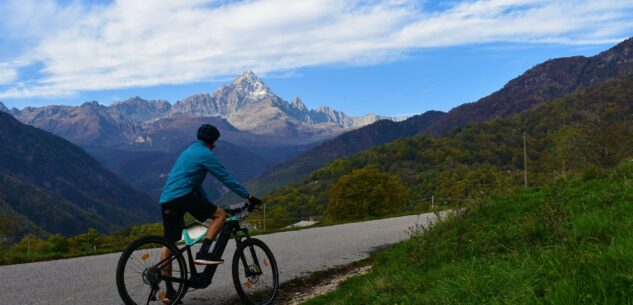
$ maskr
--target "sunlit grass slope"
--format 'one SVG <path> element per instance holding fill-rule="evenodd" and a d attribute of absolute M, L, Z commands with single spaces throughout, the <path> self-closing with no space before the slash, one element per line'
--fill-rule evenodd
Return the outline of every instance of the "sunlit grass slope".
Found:
<path fill-rule="evenodd" d="M 376 255 L 374 268 L 370 273 L 347 281 L 334 292 L 314 299 L 306 304 L 596 304 L 633 304 L 633 162 L 627 162 L 612 170 L 597 170 L 557 181 L 550 185 L 495 197 L 474 204 L 463 216 L 437 224 L 427 231 Z"/>

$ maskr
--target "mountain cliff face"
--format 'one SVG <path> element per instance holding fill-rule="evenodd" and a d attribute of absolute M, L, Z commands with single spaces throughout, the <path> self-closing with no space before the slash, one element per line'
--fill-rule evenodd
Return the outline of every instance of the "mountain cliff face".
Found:
<path fill-rule="evenodd" d="M 156 204 L 145 195 L 138 192 L 101 166 L 98 162 L 78 147 L 63 139 L 47 132 L 21 123 L 6 113 L 0 113 L 0 167 L 0 201 L 11 208 L 7 212 L 28 220 L 27 224 L 41 232 L 50 232 L 72 234 L 83 232 L 90 226 L 103 230 L 109 230 L 132 224 L 158 220 L 159 213 Z"/>
<path fill-rule="evenodd" d="M 247 71 L 241 76 L 237 78 L 230 84 L 224 85 L 211 95 L 207 94 L 197 94 L 175 104 L 172 111 L 172 114 L 195 116 L 222 115 L 223 116 L 238 112 L 249 105 L 256 104 L 268 99 L 281 100 L 280 98 L 273 94 L 267 86 L 251 71 Z"/>
<path fill-rule="evenodd" d="M 21 122 L 43 129 L 70 140 L 78 144 L 84 144 L 99 143 L 103 145 L 122 143 L 126 143 L 142 130 L 141 126 L 132 119 L 110 113 L 109 108 L 94 101 L 85 103 L 77 107 L 65 106 L 27 107 L 15 115 Z"/>
<path fill-rule="evenodd" d="M 230 84 L 223 86 L 212 94 L 197 94 L 175 104 L 172 108 L 170 115 L 187 116 L 208 116 L 217 115 L 226 117 L 229 122 L 238 128 L 260 134 L 295 134 L 303 132 L 314 132 L 319 129 L 321 133 L 334 131 L 340 133 L 343 129 L 356 128 L 375 122 L 379 117 L 372 115 L 363 117 L 358 120 L 326 106 L 320 107 L 315 110 L 309 110 L 298 96 L 290 103 L 275 95 L 252 71 L 247 71 Z"/>
<path fill-rule="evenodd" d="M 610 79 L 624 76 L 633 73 L 633 38 L 630 38 L 610 49 L 592 57 L 579 56 L 549 60 L 530 69 L 520 76 L 510 81 L 500 90 L 476 102 L 461 105 L 453 109 L 444 117 L 436 122 L 425 133 L 439 135 L 457 127 L 498 117 L 504 118 L 525 110 L 536 104 L 563 96 L 581 89 L 604 82 Z"/>
<path fill-rule="evenodd" d="M 106 110 L 115 117 L 128 118 L 138 122 L 144 122 L 167 115 L 171 110 L 171 104 L 164 100 L 153 100 L 147 101 L 137 96 L 121 102 L 115 103 Z"/>

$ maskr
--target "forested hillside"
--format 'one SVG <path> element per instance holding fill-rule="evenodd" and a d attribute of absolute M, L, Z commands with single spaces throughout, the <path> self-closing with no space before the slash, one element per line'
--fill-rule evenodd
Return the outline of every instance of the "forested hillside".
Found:
<path fill-rule="evenodd" d="M 578 56 L 552 59 L 537 65 L 510 81 L 499 90 L 475 102 L 463 104 L 452 109 L 448 113 L 428 112 L 403 122 L 387 123 L 375 123 L 365 128 L 347 133 L 274 168 L 264 175 L 248 182 L 249 188 L 260 194 L 266 193 L 274 188 L 283 186 L 302 178 L 313 171 L 338 157 L 349 156 L 364 149 L 401 138 L 408 137 L 418 134 L 425 135 L 443 136 L 457 128 L 497 118 L 509 118 L 516 114 L 547 101 L 559 98 L 585 88 L 599 85 L 613 78 L 625 77 L 633 72 L 633 39 L 628 39 L 611 48 L 592 57 Z M 376 142 L 363 142 L 365 135 L 380 135 L 382 134 L 394 136 L 378 137 Z M 225 203 L 237 198 L 233 196 L 222 200 Z M 373 145 L 355 146 L 354 143 L 364 143 Z M 400 130 L 399 134 L 393 135 L 393 130 Z M 351 147 L 346 151 L 345 146 Z M 331 152 L 342 152 L 337 154 Z"/>
<path fill-rule="evenodd" d="M 265 199 L 274 214 L 296 217 L 327 214 L 328 201 L 334 186 L 357 169 L 370 168 L 396 176 L 407 189 L 405 211 L 428 209 L 432 195 L 442 204 L 457 204 L 488 195 L 494 192 L 521 187 L 523 183 L 523 135 L 526 135 L 529 185 L 536 185 L 587 167 L 606 167 L 613 166 L 632 153 L 633 144 L 633 76 L 608 82 L 562 98 L 544 103 L 508 119 L 497 119 L 460 128 L 440 138 L 421 136 L 399 140 L 364 151 L 348 158 L 341 158 L 314 172 L 298 183 L 274 190 Z"/>
<path fill-rule="evenodd" d="M 107 231 L 124 226 L 159 220 L 158 207 L 145 195 L 138 192 L 101 166 L 97 161 L 80 148 L 63 139 L 48 132 L 21 123 L 8 114 L 0 112 L 0 171 L 0 205 L 3 209 L 0 214 L 16 219 L 21 232 L 77 234 L 93 227 L 103 231 Z"/>

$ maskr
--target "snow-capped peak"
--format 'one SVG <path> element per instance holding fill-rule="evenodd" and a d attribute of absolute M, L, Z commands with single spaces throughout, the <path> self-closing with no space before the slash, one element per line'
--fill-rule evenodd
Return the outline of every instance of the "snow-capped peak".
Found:
<path fill-rule="evenodd" d="M 253 71 L 247 69 L 242 75 L 237 78 L 232 82 L 232 86 L 236 89 L 245 91 L 248 95 L 257 96 L 261 96 L 272 95 L 272 92 L 270 90 Z"/>

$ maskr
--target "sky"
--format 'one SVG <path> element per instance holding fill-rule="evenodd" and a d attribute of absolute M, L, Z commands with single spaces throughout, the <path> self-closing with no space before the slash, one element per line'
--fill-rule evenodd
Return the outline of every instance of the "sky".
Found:
<path fill-rule="evenodd" d="M 247 70 L 252 70 L 278 95 L 287 100 L 299 95 L 309 108 L 327 105 L 351 115 L 374 113 L 384 115 L 409 115 L 431 110 L 447 111 L 463 103 L 472 102 L 493 92 L 534 65 L 553 58 L 579 55 L 592 56 L 633 35 L 633 0 L 488 0 L 433 1 L 387 0 L 342 1 L 332 0 L 270 0 L 248 1 L 204 0 L 123 0 L 116 1 L 40 0 L 2 0 L 0 5 L 0 100 L 8 107 L 40 106 L 54 104 L 76 105 L 94 100 L 107 105 L 136 95 L 146 99 L 165 99 L 172 103 L 197 93 L 210 93 Z"/>

